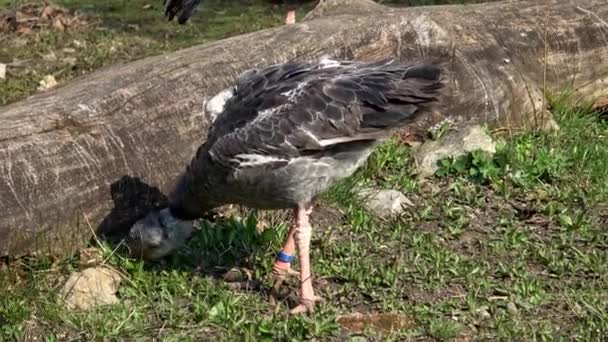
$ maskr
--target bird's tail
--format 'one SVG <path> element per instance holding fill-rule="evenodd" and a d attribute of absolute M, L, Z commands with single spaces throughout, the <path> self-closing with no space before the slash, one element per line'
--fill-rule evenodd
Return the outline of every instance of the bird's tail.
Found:
<path fill-rule="evenodd" d="M 406 65 L 387 60 L 379 63 L 385 63 L 382 69 L 391 74 L 394 86 L 389 89 L 375 83 L 382 80 L 372 77 L 365 81 L 370 88 L 382 89 L 381 93 L 386 100 L 383 110 L 366 112 L 363 117 L 363 127 L 388 128 L 394 128 L 409 124 L 421 116 L 438 109 L 445 95 L 447 79 L 444 64 L 439 62 L 423 62 Z"/>

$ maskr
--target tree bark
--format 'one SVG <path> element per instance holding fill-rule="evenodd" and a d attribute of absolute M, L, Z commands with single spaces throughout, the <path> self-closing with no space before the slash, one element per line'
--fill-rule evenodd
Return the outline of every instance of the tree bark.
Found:
<path fill-rule="evenodd" d="M 393 56 L 400 60 L 440 58 L 447 62 L 450 80 L 449 93 L 440 116 L 421 122 L 421 128 L 444 117 L 510 128 L 529 128 L 546 123 L 543 88 L 555 92 L 569 85 L 577 92 L 591 97 L 604 95 L 608 73 L 608 7 L 605 0 L 508 1 L 474 5 L 421 7 L 397 9 L 362 0 L 325 0 L 303 22 L 265 30 L 97 71 L 52 90 L 0 109 L 0 255 L 70 252 L 86 243 L 95 231 L 109 234 L 122 231 L 153 207 L 162 206 L 166 200 L 164 196 L 205 138 L 209 122 L 203 106 L 208 98 L 231 84 L 239 73 L 254 66 L 296 59 L 311 59 L 326 54 L 336 58 L 372 60 Z"/>

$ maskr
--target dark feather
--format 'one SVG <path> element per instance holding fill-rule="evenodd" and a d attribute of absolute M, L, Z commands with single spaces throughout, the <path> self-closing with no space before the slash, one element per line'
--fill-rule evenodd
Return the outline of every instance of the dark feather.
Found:
<path fill-rule="evenodd" d="M 440 66 L 433 64 L 403 64 L 387 60 L 371 63 L 326 61 L 314 63 L 290 62 L 247 71 L 239 77 L 232 97 L 224 104 L 223 111 L 212 124 L 209 130 L 206 143 L 199 149 L 171 197 L 172 206 L 187 211 L 192 217 L 213 203 L 239 203 L 266 208 L 286 207 L 310 200 L 336 180 L 349 175 L 368 154 L 375 144 L 389 135 L 391 130 L 407 125 L 419 116 L 429 112 L 440 96 L 444 83 Z"/>
<path fill-rule="evenodd" d="M 169 21 L 172 21 L 177 15 L 177 20 L 179 24 L 185 24 L 189 19 L 197 10 L 202 0 L 165 0 L 165 16 L 167 16 Z"/>
<path fill-rule="evenodd" d="M 357 140 L 360 133 L 368 134 L 375 130 L 384 131 L 402 126 L 412 121 L 418 114 L 435 102 L 443 85 L 440 66 L 433 64 L 404 65 L 385 60 L 373 63 L 342 62 L 332 67 L 322 68 L 319 64 L 305 63 L 291 63 L 276 65 L 250 72 L 245 78 L 241 78 L 236 87 L 236 94 L 226 105 L 224 113 L 218 117 L 210 129 L 208 142 L 219 158 L 227 159 L 232 157 L 223 145 L 229 145 L 231 151 L 238 145 L 243 153 L 254 146 L 262 151 L 271 149 L 281 157 L 288 158 L 298 156 L 300 148 L 322 150 L 328 147 L 318 141 L 340 141 Z"/>

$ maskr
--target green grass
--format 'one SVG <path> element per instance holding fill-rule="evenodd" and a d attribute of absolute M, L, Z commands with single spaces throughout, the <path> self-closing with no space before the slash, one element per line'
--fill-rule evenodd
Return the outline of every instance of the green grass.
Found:
<path fill-rule="evenodd" d="M 114 0 L 97 2 L 88 0 L 57 0 L 56 4 L 87 16 L 89 22 L 86 26 L 69 29 L 64 32 L 48 30 L 33 34 L 7 37 L 0 36 L 0 63 L 9 64 L 9 75 L 5 81 L 0 81 L 0 106 L 17 101 L 35 93 L 39 82 L 45 75 L 52 75 L 61 83 L 104 66 L 130 61 L 224 38 L 283 24 L 286 9 L 285 5 L 270 6 L 266 1 L 258 0 L 247 1 L 246 5 L 240 2 L 213 0 L 205 1 L 204 8 L 194 15 L 188 25 L 180 26 L 175 21 L 167 22 L 163 16 L 162 1 L 130 1 Z M 298 17 L 302 17 L 315 4 L 309 3 L 298 9 Z M 19 6 L 23 1 L 8 1 L 8 7 Z"/>
<path fill-rule="evenodd" d="M 50 30 L 36 31 L 31 34 L 16 36 L 0 35 L 0 63 L 8 64 L 8 78 L 0 81 L 0 106 L 15 102 L 36 93 L 40 81 L 47 75 L 53 75 L 60 84 L 108 65 L 136 60 L 148 56 L 155 55 L 244 33 L 250 32 L 283 24 L 287 7 L 283 4 L 273 5 L 263 0 L 233 1 L 211 0 L 205 1 L 204 5 L 192 18 L 188 25 L 183 26 L 164 20 L 162 1 L 137 0 L 133 1 L 115 0 L 102 1 L 80 0 L 57 0 L 53 2 L 86 17 L 88 24 L 63 31 Z M 405 6 L 484 2 L 481 0 L 409 0 L 405 1 L 378 1 L 389 5 Z M 314 7 L 316 1 L 304 1 L 297 11 L 297 18 L 301 18 Z M 0 8 L 14 8 L 27 2 L 23 0 L 0 0 Z"/>
<path fill-rule="evenodd" d="M 408 316 L 415 324 L 393 332 L 366 331 L 366 336 L 379 340 L 435 339 L 562 340 L 599 341 L 608 333 L 608 233 L 608 122 L 566 95 L 551 99 L 554 114 L 562 129 L 557 132 L 531 132 L 511 137 L 496 137 L 500 144 L 494 157 L 475 152 L 458 160 L 445 160 L 436 176 L 424 182 L 414 178 L 410 149 L 393 142 L 383 145 L 355 175 L 335 186 L 321 201 L 313 234 L 312 261 L 317 290 L 329 301 L 308 317 L 288 317 L 286 310 L 297 284 L 289 282 L 291 293 L 276 311 L 267 304 L 272 259 L 287 232 L 283 213 L 253 212 L 214 222 L 203 222 L 192 240 L 176 254 L 158 262 L 146 263 L 122 257 L 103 247 L 105 264 L 125 274 L 119 304 L 86 313 L 66 310 L 56 294 L 70 273 L 81 268 L 78 255 L 62 259 L 33 258 L 13 261 L 0 272 L 0 340 L 92 340 L 98 338 L 122 339 L 205 340 L 214 338 L 222 340 L 341 340 L 350 336 L 335 318 L 356 311 L 396 312 Z M 284 11 L 253 0 L 247 8 L 229 2 L 209 1 L 207 12 L 218 14 L 214 19 L 200 11 L 190 26 L 167 25 L 158 14 L 160 4 L 152 1 L 150 10 L 142 10 L 145 1 L 64 1 L 60 3 L 97 15 L 97 23 L 77 32 L 45 32 L 24 38 L 30 43 L 22 46 L 14 39 L 0 45 L 0 62 L 31 59 L 27 67 L 0 84 L 0 104 L 9 103 L 33 93 L 40 77 L 51 72 L 62 82 L 100 67 L 282 23 Z M 402 190 L 415 205 L 393 221 L 381 221 L 364 210 L 352 190 L 361 185 Z M 261 284 L 253 290 L 236 290 L 221 279 L 222 275 L 233 268 L 248 273 Z M 60 61 L 68 55 L 77 57 L 77 64 L 68 67 Z M 273 228 L 258 232 L 257 219 L 267 222 Z M 50 51 L 56 51 L 57 60 L 41 63 Z M 63 52 L 64 47 L 74 48 L 76 52 Z M 87 45 L 75 46 L 74 39 Z"/>

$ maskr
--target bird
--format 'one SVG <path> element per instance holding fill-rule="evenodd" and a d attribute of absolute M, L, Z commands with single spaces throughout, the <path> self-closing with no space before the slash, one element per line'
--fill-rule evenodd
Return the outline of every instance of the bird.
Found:
<path fill-rule="evenodd" d="M 227 204 L 235 204 L 258 209 L 293 209 L 294 220 L 281 251 L 276 254 L 272 273 L 278 276 L 278 283 L 287 275 L 299 274 L 300 280 L 299 304 L 289 312 L 296 314 L 314 311 L 315 303 L 322 299 L 314 294 L 311 275 L 310 248 L 312 229 L 309 219 L 315 201 L 336 182 L 350 176 L 362 166 L 377 146 L 389 138 L 393 132 L 436 110 L 444 93 L 446 76 L 441 63 L 434 61 L 401 63 L 392 58 L 373 61 L 336 60 L 326 56 L 312 61 L 290 61 L 251 69 L 242 73 L 234 84 L 208 101 L 205 108 L 214 119 L 208 130 L 207 140 L 199 146 L 186 168 L 178 177 L 170 193 L 167 207 L 155 210 L 134 224 L 128 234 L 129 244 L 148 257 L 157 258 L 167 255 L 191 235 L 193 222 L 214 208 Z M 297 247 L 300 270 L 291 269 Z"/>
<path fill-rule="evenodd" d="M 187 22 L 199 8 L 203 0 L 165 0 L 164 5 L 165 11 L 165 15 L 168 19 L 170 21 L 177 17 L 177 22 L 182 25 L 186 24 Z M 285 19 L 285 24 L 295 24 L 295 5 L 292 4 L 293 0 L 286 0 L 287 6 L 287 13 Z"/>
<path fill-rule="evenodd" d="M 176 16 L 178 24 L 184 25 L 192 16 L 198 9 L 202 1 L 203 0 L 165 0 L 164 4 L 165 8 L 165 15 L 168 19 L 168 21 L 172 21 Z"/>

